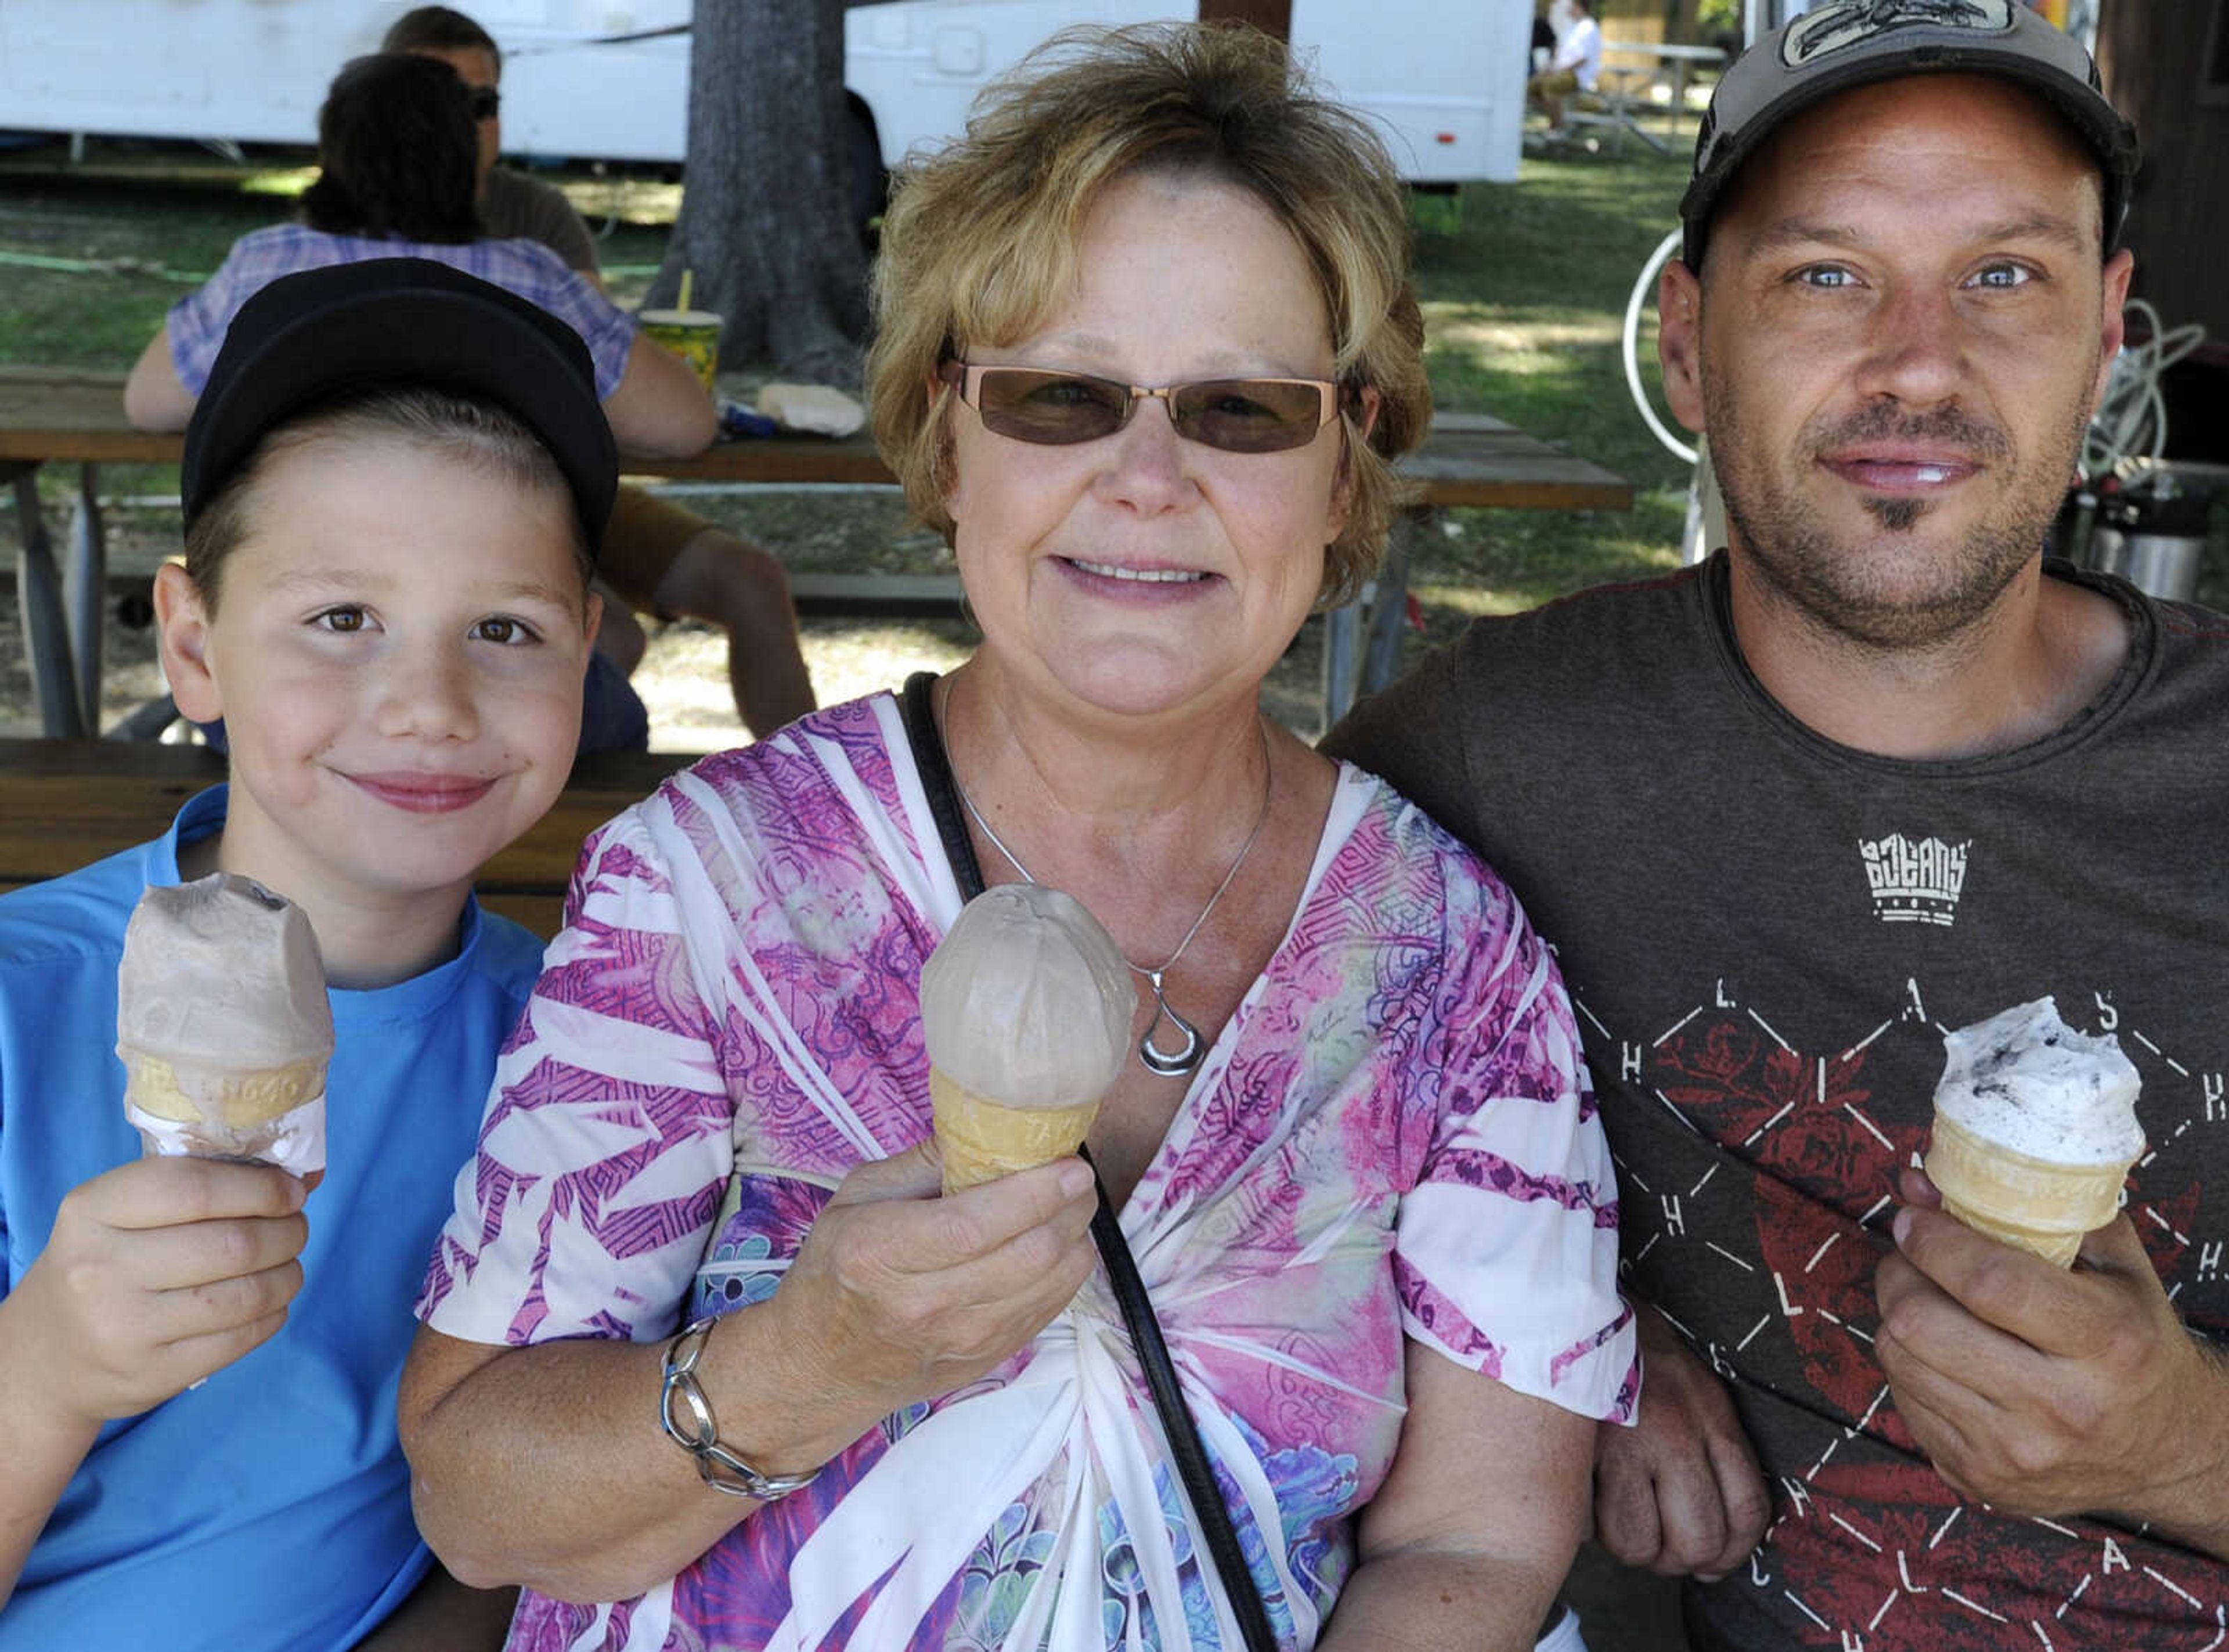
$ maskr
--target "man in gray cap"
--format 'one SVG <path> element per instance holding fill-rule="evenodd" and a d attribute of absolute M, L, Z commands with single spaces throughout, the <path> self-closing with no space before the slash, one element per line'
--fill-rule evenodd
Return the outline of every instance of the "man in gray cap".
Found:
<path fill-rule="evenodd" d="M 2011 0 L 1835 0 L 1763 40 L 1727 71 L 1699 138 L 1683 260 L 1663 278 L 1661 349 L 1672 406 L 1708 439 L 1727 504 L 1726 542 L 1698 569 L 1487 620 L 1347 720 L 1328 742 L 1416 798 L 1505 873 L 1560 952 L 1621 1176 L 1622 1249 L 1648 1355 L 1640 1424 L 1598 1443 L 1596 1519 L 1603 1541 L 1628 1562 L 1689 1575 L 1685 1617 L 1698 1648 L 2213 1648 L 2229 1645 L 2229 879 L 2220 872 L 2229 794 L 2229 620 L 2042 557 L 2121 332 L 2131 256 L 2116 246 L 2136 149 L 2079 46 Z M 2137 1112 L 2148 1140 L 2117 1217 L 2065 1271 L 1952 1222 L 1920 1173 L 1945 1032 L 2047 995 L 2080 1031 L 2114 1035 L 2142 1077 Z"/>

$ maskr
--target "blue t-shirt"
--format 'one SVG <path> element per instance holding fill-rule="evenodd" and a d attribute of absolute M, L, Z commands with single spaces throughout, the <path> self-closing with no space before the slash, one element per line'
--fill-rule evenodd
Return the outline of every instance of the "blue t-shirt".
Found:
<path fill-rule="evenodd" d="M 61 1498 L 0 1617 L 0 1651 L 318 1652 L 350 1646 L 407 1596 L 430 1563 L 414 1527 L 394 1414 L 399 1371 L 416 1324 L 410 1310 L 461 1166 L 468 1166 L 496 1057 L 537 978 L 541 943 L 521 927 L 466 905 L 455 959 L 381 991 L 330 993 L 337 1042 L 328 1077 L 328 1172 L 308 1201 L 304 1288 L 278 1336 L 150 1413 L 107 1424 Z M 78 1185 L 140 1154 L 140 1142 L 122 1113 L 123 1068 L 115 1053 L 116 977 L 126 922 L 145 885 L 179 882 L 178 846 L 219 829 L 227 807 L 222 786 L 194 797 L 164 838 L 0 900 L 0 1284 L 11 1290 L 47 1243 L 61 1199 Z"/>

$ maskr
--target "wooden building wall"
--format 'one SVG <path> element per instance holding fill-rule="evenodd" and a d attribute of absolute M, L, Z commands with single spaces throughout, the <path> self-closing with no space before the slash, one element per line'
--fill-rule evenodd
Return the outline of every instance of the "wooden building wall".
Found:
<path fill-rule="evenodd" d="M 2150 300 L 2169 328 L 2194 320 L 2204 324 L 2213 344 L 2229 344 L 2229 0 L 2106 0 L 2100 20 L 2098 59 L 2108 94 L 2136 125 L 2146 157 L 2126 238 L 2137 254 L 2136 295 Z"/>

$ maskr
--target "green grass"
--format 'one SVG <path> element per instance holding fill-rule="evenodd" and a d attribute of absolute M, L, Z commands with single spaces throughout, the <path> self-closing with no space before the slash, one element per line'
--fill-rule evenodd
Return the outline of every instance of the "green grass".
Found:
<path fill-rule="evenodd" d="M 1635 485 L 1635 508 L 1625 514 L 1452 510 L 1416 550 L 1411 580 L 1424 604 L 1428 640 L 1440 640 L 1475 614 L 1513 611 L 1591 584 L 1646 576 L 1676 566 L 1686 468 L 1654 439 L 1633 407 L 1624 380 L 1620 341 L 1626 300 L 1641 268 L 1676 217 L 1686 165 L 1631 150 L 1618 159 L 1583 154 L 1525 161 L 1518 185 L 1467 189 L 1456 230 L 1418 235 L 1417 280 L 1427 321 L 1428 364 L 1436 404 L 1448 409 L 1489 412 L 1628 478 Z M 1653 330 L 1641 339 L 1647 382 L 1655 387 Z"/>

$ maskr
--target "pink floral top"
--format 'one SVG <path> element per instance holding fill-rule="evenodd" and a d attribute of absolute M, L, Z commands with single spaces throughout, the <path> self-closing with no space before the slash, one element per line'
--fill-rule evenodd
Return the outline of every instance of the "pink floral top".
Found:
<path fill-rule="evenodd" d="M 1551 956 L 1493 876 L 1382 782 L 1346 768 L 1292 928 L 1212 1048 L 1121 1218 L 1275 1625 L 1288 1646 L 1312 1646 L 1354 1561 L 1351 1517 L 1384 1479 L 1399 1441 L 1407 1340 L 1587 1417 L 1628 1418 L 1639 1384 L 1633 1333 L 1615 1286 L 1616 1197 L 1570 1011 Z M 930 1131 L 916 990 L 922 963 L 960 906 L 892 699 L 883 696 L 811 716 L 768 742 L 704 760 L 591 839 L 536 994 L 500 1064 L 479 1141 L 418 1309 L 441 1333 L 492 1344 L 589 1336 L 649 1340 L 769 1295 L 840 1177 Z M 584 1607 L 526 1592 L 509 1642 L 513 1649 L 880 1648 L 1232 1649 L 1240 1643 L 1219 1585 L 1195 1563 L 1189 1514 L 1112 1300 L 1098 1282 L 989 1379 L 885 1419 L 798 1493 L 744 1520 L 675 1579 L 633 1601 Z"/>

